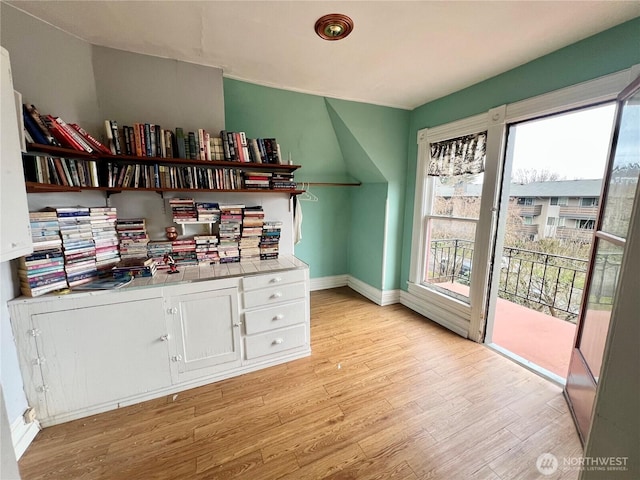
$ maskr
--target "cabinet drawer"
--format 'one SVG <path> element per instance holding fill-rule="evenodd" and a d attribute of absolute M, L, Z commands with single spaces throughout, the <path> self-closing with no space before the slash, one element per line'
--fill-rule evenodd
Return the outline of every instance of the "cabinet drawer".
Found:
<path fill-rule="evenodd" d="M 269 308 L 245 312 L 245 328 L 246 334 L 253 334 L 275 329 L 286 327 L 296 324 L 305 322 L 306 303 L 303 300 L 298 302 L 274 306 Z"/>
<path fill-rule="evenodd" d="M 288 271 L 274 272 L 269 274 L 250 276 L 243 278 L 243 287 L 245 291 L 257 289 L 284 284 L 299 282 L 305 280 L 305 270 L 292 270 Z"/>
<path fill-rule="evenodd" d="M 275 330 L 269 332 L 245 337 L 246 356 L 247 360 L 304 346 L 308 343 L 306 332 L 306 326 L 302 324 L 291 327 Z"/>
<path fill-rule="evenodd" d="M 306 292 L 306 283 L 292 283 L 269 288 L 246 292 L 244 294 L 244 304 L 245 308 L 250 308 L 260 306 L 269 306 L 267 305 L 293 300 L 301 298 L 305 298 Z"/>

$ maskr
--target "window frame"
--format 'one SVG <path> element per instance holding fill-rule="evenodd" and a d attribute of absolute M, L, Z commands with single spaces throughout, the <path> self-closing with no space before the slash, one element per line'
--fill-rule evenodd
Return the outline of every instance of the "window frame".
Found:
<path fill-rule="evenodd" d="M 500 230 L 501 226 L 495 221 L 499 210 L 505 215 L 509 200 L 502 191 L 502 177 L 511 178 L 510 166 L 506 169 L 503 161 L 508 125 L 615 100 L 621 90 L 640 74 L 640 64 L 624 70 L 495 108 L 484 113 L 417 132 L 418 147 L 413 208 L 413 216 L 409 278 L 407 282 L 407 295 L 401 295 L 402 303 L 460 335 L 476 341 L 484 341 L 486 318 L 491 317 L 495 307 L 488 299 L 488 291 L 497 289 L 497 274 L 489 279 L 489 270 L 499 268 L 499 264 L 493 261 L 495 251 L 503 246 L 495 243 L 496 235 L 476 239 L 472 276 L 481 274 L 475 265 L 484 262 L 485 285 L 476 292 L 471 292 L 469 305 L 448 298 L 444 295 L 432 293 L 418 283 L 424 267 L 425 226 L 424 218 L 425 196 L 425 155 L 428 151 L 428 141 L 438 141 L 484 130 L 488 131 L 485 172 L 481 202 L 489 207 L 481 208 L 480 223 L 481 229 Z M 492 334 L 490 324 L 486 332 L 489 339 Z M 565 223 L 560 218 L 558 227 Z"/>

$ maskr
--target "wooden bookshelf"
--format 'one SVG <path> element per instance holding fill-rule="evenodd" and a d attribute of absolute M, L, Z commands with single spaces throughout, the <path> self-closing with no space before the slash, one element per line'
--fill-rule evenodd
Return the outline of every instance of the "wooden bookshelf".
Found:
<path fill-rule="evenodd" d="M 39 144 L 27 144 L 27 153 L 22 153 L 26 157 L 42 155 L 73 160 L 92 160 L 97 162 L 99 168 L 105 168 L 110 163 L 124 163 L 145 165 L 188 166 L 194 166 L 204 168 L 236 169 L 245 171 L 286 172 L 292 172 L 300 168 L 300 165 L 255 163 L 251 162 L 223 161 L 213 161 L 179 158 L 151 157 L 142 157 L 127 155 L 113 155 L 96 152 L 91 153 L 54 146 Z M 237 193 L 262 194 L 273 194 L 284 193 L 292 196 L 302 194 L 305 190 L 295 189 L 276 189 L 250 188 L 231 189 L 149 187 L 97 186 L 72 186 L 25 181 L 28 193 L 77 192 L 87 190 L 105 191 L 109 194 L 125 191 L 151 191 L 160 193 L 169 192 Z M 101 174 L 100 183 L 105 180 Z"/>

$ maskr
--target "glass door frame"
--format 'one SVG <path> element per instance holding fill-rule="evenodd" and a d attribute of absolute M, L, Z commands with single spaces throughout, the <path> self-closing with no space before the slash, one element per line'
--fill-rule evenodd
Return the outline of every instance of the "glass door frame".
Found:
<path fill-rule="evenodd" d="M 606 207 L 617 149 L 625 102 L 640 91 L 640 76 L 634 80 L 617 97 L 617 103 L 614 128 L 611 139 L 609 155 L 603 183 L 590 258 L 580 312 L 576 328 L 576 332 L 567 381 L 564 392 L 579 433 L 582 443 L 584 444 L 592 424 L 596 393 L 600 378 L 596 380 L 595 375 L 580 348 L 585 326 L 586 315 L 588 310 L 590 291 L 595 270 L 596 263 L 595 259 L 600 242 L 604 242 L 623 249 L 622 260 L 623 269 L 625 256 L 624 250 L 631 231 L 632 224 L 628 226 L 626 237 L 621 237 L 603 230 L 603 223 L 605 219 Z M 621 285 L 617 280 L 613 297 L 607 337 L 610 333 L 617 293 Z M 639 208 L 640 187 L 637 183 L 630 218 L 633 218 L 634 209 Z M 623 276 L 621 270 L 617 277 Z M 606 356 L 604 350 L 601 355 Z"/>

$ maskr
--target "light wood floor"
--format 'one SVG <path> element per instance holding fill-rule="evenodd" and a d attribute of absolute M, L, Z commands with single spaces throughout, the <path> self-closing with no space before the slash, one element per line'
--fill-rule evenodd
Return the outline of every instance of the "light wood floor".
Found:
<path fill-rule="evenodd" d="M 582 455 L 581 447 L 560 389 L 481 345 L 463 339 L 399 305 L 378 307 L 347 288 L 312 293 L 311 357 L 145 403 L 51 427 L 40 432 L 19 463 L 23 480 L 48 479 L 298 479 L 542 479 L 535 465 L 538 456 L 549 451 L 558 457 L 562 468 L 554 475 L 545 478 L 577 478 L 577 471 L 562 471 L 563 459 Z"/>

